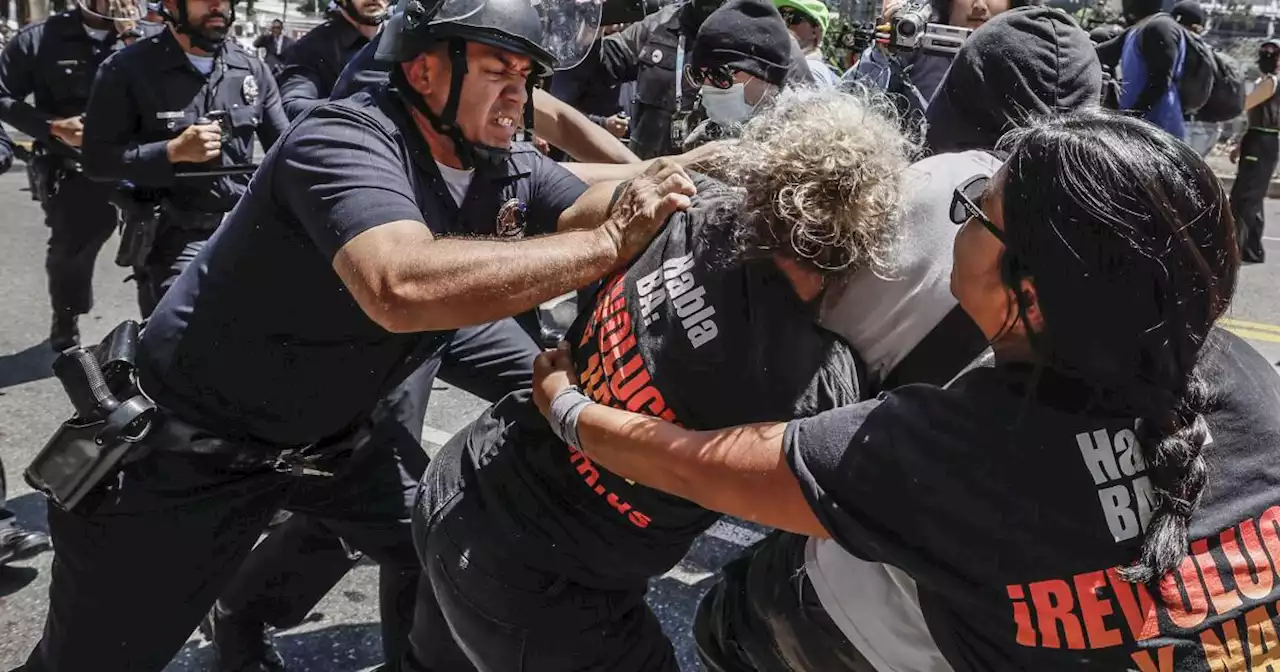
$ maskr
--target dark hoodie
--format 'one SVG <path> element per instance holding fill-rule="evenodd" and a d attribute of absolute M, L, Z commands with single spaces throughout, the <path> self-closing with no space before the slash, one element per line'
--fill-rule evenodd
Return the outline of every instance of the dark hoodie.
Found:
<path fill-rule="evenodd" d="M 1049 7 L 1025 7 L 1002 13 L 975 30 L 961 48 L 927 111 L 927 144 L 934 153 L 993 148 L 1004 133 L 1039 115 L 1072 111 L 1099 104 L 1102 85 L 1102 70 L 1089 35 L 1066 13 Z"/>

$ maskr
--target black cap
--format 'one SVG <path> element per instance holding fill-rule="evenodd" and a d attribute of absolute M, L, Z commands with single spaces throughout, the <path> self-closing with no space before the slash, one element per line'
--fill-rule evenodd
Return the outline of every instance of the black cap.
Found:
<path fill-rule="evenodd" d="M 1182 0 L 1174 4 L 1170 12 L 1171 16 L 1180 24 L 1188 28 L 1196 25 L 1205 26 L 1207 22 L 1207 16 L 1199 3 L 1193 0 Z"/>
<path fill-rule="evenodd" d="M 724 66 L 747 73 L 776 86 L 782 87 L 791 64 L 791 38 L 787 27 L 777 9 L 768 0 L 731 0 L 710 15 L 699 29 L 690 64 L 695 67 L 709 67 Z"/>

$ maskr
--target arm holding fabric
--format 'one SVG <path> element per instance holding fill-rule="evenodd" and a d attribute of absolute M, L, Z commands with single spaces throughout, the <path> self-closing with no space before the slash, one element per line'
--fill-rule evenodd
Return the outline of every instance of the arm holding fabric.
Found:
<path fill-rule="evenodd" d="M 823 538 L 830 536 L 806 500 L 799 483 L 788 465 L 783 442 L 785 423 L 761 423 L 710 431 L 692 431 L 657 418 L 592 403 L 577 408 L 576 433 L 580 449 L 590 458 L 620 476 L 688 500 L 706 508 L 788 531 Z M 534 400 L 545 415 L 550 415 L 552 399 L 575 383 L 568 349 L 563 343 L 560 349 L 545 352 L 535 360 Z M 554 428 L 564 418 L 548 417 Z"/>

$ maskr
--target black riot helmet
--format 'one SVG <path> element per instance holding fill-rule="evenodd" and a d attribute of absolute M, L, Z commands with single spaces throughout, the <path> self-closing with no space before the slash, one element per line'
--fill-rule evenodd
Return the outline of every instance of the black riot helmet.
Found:
<path fill-rule="evenodd" d="M 197 28 L 190 25 L 187 4 L 187 0 L 175 0 L 177 11 L 176 15 L 168 10 L 162 0 L 151 4 L 150 8 L 159 15 L 178 32 L 187 36 L 190 40 L 192 45 L 206 52 L 213 53 L 221 49 L 236 20 L 236 4 L 238 0 L 230 0 L 230 12 L 226 17 L 226 28 L 220 36 L 207 36 Z"/>
<path fill-rule="evenodd" d="M 391 67 L 391 82 L 405 99 L 426 117 L 436 131 L 450 138 L 465 168 L 471 168 L 477 163 L 496 164 L 506 160 L 510 150 L 480 144 L 465 138 L 457 122 L 457 110 L 467 69 L 466 43 L 474 42 L 530 58 L 535 63 L 535 76 L 528 79 L 528 96 L 524 117 L 526 130 L 532 130 L 532 91 L 536 79 L 578 64 L 590 49 L 599 31 L 601 0 L 402 0 L 383 30 L 376 54 L 378 60 L 397 64 L 406 62 L 440 44 L 447 45 L 452 73 L 449 93 L 444 109 L 437 113 L 431 110 L 422 97 L 407 81 L 401 67 Z"/>

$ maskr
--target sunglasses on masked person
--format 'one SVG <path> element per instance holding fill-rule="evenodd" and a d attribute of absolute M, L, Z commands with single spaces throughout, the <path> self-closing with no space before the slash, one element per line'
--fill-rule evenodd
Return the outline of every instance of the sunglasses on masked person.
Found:
<path fill-rule="evenodd" d="M 975 176 L 964 183 L 954 191 L 950 212 L 951 220 L 958 226 L 965 224 L 971 218 L 976 219 L 1003 244 L 1005 241 L 1003 232 L 995 226 L 988 216 L 984 213 L 979 205 L 986 191 L 990 178 L 986 176 Z"/>
<path fill-rule="evenodd" d="M 808 16 L 789 7 L 784 7 L 779 10 L 780 15 L 788 26 L 793 26 L 805 23 L 815 24 L 817 23 L 808 17 Z"/>
<path fill-rule="evenodd" d="M 734 72 L 726 66 L 711 66 L 695 67 L 691 65 L 686 68 L 686 75 L 690 84 L 699 87 L 706 85 L 718 89 L 728 89 L 734 85 Z"/>

